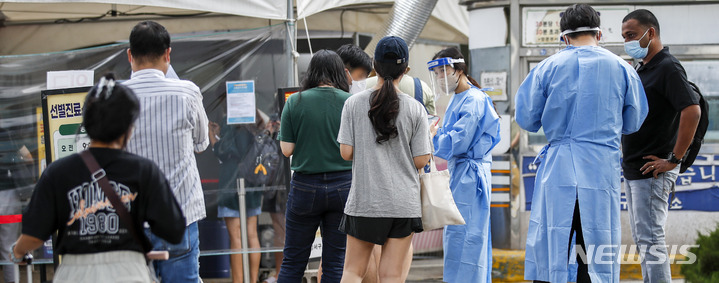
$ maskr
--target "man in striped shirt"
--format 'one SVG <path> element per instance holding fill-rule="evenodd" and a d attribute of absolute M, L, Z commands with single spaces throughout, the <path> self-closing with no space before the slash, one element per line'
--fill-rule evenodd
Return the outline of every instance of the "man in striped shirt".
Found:
<path fill-rule="evenodd" d="M 206 217 L 205 204 L 198 170 L 194 153 L 204 151 L 208 145 L 208 120 L 202 102 L 202 96 L 198 87 L 193 82 L 165 78 L 170 62 L 170 35 L 163 26 L 153 21 L 143 21 L 134 27 L 130 36 L 130 47 L 127 51 L 133 72 L 131 79 L 123 83 L 133 90 L 140 101 L 141 112 L 127 146 L 128 151 L 153 160 L 162 169 L 185 216 L 187 226 L 183 242 L 173 246 L 146 230 L 147 235 L 156 250 L 169 250 L 170 260 L 155 262 L 155 271 L 163 282 L 199 282 L 199 242 L 197 222 Z"/>

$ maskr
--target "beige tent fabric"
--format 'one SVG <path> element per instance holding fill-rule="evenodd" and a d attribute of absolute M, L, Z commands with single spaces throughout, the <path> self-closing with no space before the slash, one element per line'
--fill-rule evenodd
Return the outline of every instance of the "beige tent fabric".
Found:
<path fill-rule="evenodd" d="M 155 0 L 151 1 L 137 0 L 5 0 L 0 5 L 0 9 L 5 15 L 7 21 L 20 21 L 86 17 L 97 17 L 111 10 L 115 10 L 121 13 L 130 13 L 134 14 L 141 13 L 184 14 L 196 12 L 210 12 L 268 19 L 287 19 L 287 2 L 280 0 L 210 0 L 206 1 L 186 0 Z M 148 2 L 153 3 L 148 6 Z"/>
<path fill-rule="evenodd" d="M 55 0 L 11 0 L 0 2 L 0 24 L 4 20 L 4 27 L 0 27 L 0 55 L 34 54 L 69 50 L 126 41 L 132 26 L 141 20 L 155 20 L 167 27 L 172 34 L 180 34 L 256 28 L 283 22 L 286 16 L 286 0 L 210 0 L 206 1 L 172 0 L 151 1 L 156 6 L 138 5 L 148 1 L 132 0 L 94 0 L 101 3 L 90 3 L 86 1 L 70 0 L 61 1 Z M 379 13 L 360 13 L 348 9 L 342 16 L 342 11 L 334 8 L 361 3 L 391 3 L 391 1 L 365 0 L 296 0 L 298 13 L 305 14 L 309 30 L 321 30 L 340 31 L 340 18 L 347 34 L 357 32 L 371 34 L 378 31 L 387 17 L 388 7 L 376 9 Z M 420 35 L 420 39 L 454 43 L 468 43 L 468 15 L 466 8 L 454 0 L 439 0 L 429 21 Z M 300 33 L 304 28 L 304 20 L 298 20 L 297 25 Z M 115 16 L 107 13 L 114 9 L 121 15 Z M 83 22 L 73 23 L 81 18 L 85 18 Z M 167 17 L 161 15 L 174 15 L 177 17 Z"/>

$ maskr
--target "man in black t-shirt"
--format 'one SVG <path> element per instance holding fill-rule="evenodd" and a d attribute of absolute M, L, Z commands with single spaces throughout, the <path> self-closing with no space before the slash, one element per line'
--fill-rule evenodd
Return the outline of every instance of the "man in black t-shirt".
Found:
<path fill-rule="evenodd" d="M 661 44 L 659 22 L 649 10 L 639 9 L 630 13 L 623 19 L 622 34 L 625 40 L 625 50 L 630 56 L 643 61 L 636 67 L 643 84 L 649 105 L 649 113 L 638 133 L 623 136 L 623 166 L 626 188 L 626 194 L 633 238 L 643 256 L 641 264 L 645 282 L 671 282 L 671 276 L 665 240 L 664 227 L 668 212 L 668 201 L 669 195 L 675 184 L 681 163 L 692 140 L 701 114 L 698 95 L 694 93 L 687 81 L 685 70 L 677 59 L 670 54 L 668 49 Z"/>

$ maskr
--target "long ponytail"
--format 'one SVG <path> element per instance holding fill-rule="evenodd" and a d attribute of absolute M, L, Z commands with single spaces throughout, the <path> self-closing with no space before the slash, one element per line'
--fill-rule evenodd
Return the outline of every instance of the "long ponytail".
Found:
<path fill-rule="evenodd" d="M 398 132 L 396 125 L 396 121 L 399 111 L 399 97 L 393 81 L 401 77 L 404 73 L 407 67 L 407 63 L 398 64 L 392 63 L 383 63 L 376 60 L 374 63 L 375 69 L 379 77 L 383 78 L 384 82 L 380 88 L 372 93 L 370 97 L 370 108 L 368 115 L 375 131 L 377 135 L 376 142 L 381 143 L 397 136 Z"/>

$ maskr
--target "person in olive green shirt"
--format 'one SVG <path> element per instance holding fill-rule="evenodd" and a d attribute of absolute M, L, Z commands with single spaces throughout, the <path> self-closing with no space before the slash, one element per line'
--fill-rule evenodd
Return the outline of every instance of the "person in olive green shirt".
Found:
<path fill-rule="evenodd" d="M 336 140 L 339 128 L 341 113 L 345 100 L 350 97 L 349 93 L 337 88 L 328 86 L 322 86 L 309 89 L 293 95 L 288 98 L 283 111 L 280 125 L 281 129 L 278 138 L 281 142 L 294 144 L 293 157 L 291 161 L 291 169 L 302 174 L 312 174 L 350 170 L 353 162 L 343 160 L 339 154 L 339 146 Z M 284 145 L 283 150 L 288 146 Z"/>
<path fill-rule="evenodd" d="M 338 230 L 351 184 L 352 176 L 352 162 L 342 159 L 337 141 L 342 111 L 345 101 L 349 96 L 349 75 L 340 57 L 334 51 L 320 50 L 313 55 L 299 93 L 291 95 L 286 102 L 281 117 L 280 132 L 278 136 L 283 154 L 288 157 L 292 156 L 291 168 L 294 172 L 287 203 L 284 256 L 277 282 L 302 282 L 317 228 L 322 224 L 322 267 L 324 271 L 323 278 L 325 282 L 339 282 L 342 276 L 345 252 L 346 235 Z"/>

